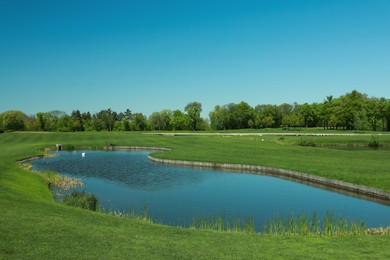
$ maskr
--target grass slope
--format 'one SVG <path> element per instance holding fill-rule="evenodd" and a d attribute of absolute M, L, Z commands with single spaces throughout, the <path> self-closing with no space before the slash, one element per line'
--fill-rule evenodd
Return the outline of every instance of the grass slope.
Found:
<path fill-rule="evenodd" d="M 52 146 L 56 143 L 81 146 L 103 146 L 109 144 L 171 147 L 172 151 L 155 155 L 160 157 L 191 160 L 255 164 L 285 168 L 336 178 L 390 190 L 388 151 L 344 151 L 296 146 L 300 139 L 291 137 L 282 141 L 275 137 L 268 137 L 263 141 L 254 137 L 167 137 L 144 135 L 137 133 L 7 133 L 0 136 L 0 259 L 21 259 L 25 258 L 42 259 L 86 258 L 189 259 L 245 259 L 262 258 L 266 259 L 305 258 L 327 259 L 332 258 L 367 258 L 390 259 L 390 236 L 368 236 L 328 238 L 312 237 L 287 237 L 203 231 L 170 227 L 152 224 L 136 220 L 124 219 L 90 211 L 68 207 L 54 203 L 51 194 L 43 180 L 39 177 L 18 167 L 17 160 L 41 153 L 43 147 Z M 369 137 L 325 137 L 314 140 L 319 143 L 365 143 Z M 386 137 L 381 137 L 383 143 L 389 143 Z"/>

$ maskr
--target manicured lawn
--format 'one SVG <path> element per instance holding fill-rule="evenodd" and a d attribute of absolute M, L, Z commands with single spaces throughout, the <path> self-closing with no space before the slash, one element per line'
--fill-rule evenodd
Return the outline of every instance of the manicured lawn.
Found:
<path fill-rule="evenodd" d="M 293 236 L 289 237 L 205 231 L 162 226 L 136 220 L 125 219 L 94 212 L 63 206 L 54 202 L 46 184 L 39 176 L 21 169 L 15 161 L 42 153 L 42 148 L 56 144 L 96 147 L 101 147 L 108 144 L 121 145 L 152 146 L 171 148 L 170 152 L 156 153 L 156 157 L 191 160 L 248 164 L 255 164 L 290 169 L 380 188 L 390 190 L 390 150 L 356 150 L 352 151 L 327 148 L 303 147 L 296 145 L 301 141 L 301 137 L 259 137 L 181 136 L 177 137 L 146 135 L 139 133 L 94 133 L 0 133 L 0 259 L 22 259 L 26 258 L 41 259 L 87 258 L 160 259 L 254 259 L 296 258 L 337 259 L 341 258 L 352 259 L 361 258 L 390 259 L 390 236 L 373 236 L 339 237 L 334 238 Z M 315 137 L 314 142 L 320 144 L 340 144 L 353 143 L 366 144 L 371 140 L 371 136 L 354 136 L 352 137 Z M 384 144 L 390 144 L 390 136 L 381 136 L 379 140 Z"/>

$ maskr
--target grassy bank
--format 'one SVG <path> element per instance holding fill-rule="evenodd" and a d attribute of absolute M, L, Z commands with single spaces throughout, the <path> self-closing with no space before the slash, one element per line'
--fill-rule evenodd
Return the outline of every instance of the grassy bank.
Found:
<path fill-rule="evenodd" d="M 155 154 L 156 157 L 176 159 L 261 165 L 288 169 L 375 187 L 390 190 L 389 150 L 347 150 L 335 149 L 335 145 L 355 144 L 366 145 L 371 140 L 371 136 L 333 137 L 315 137 L 313 141 L 324 147 L 301 147 L 301 137 L 240 137 L 200 136 L 177 137 L 144 135 L 140 133 L 90 133 L 0 133 L 0 258 L 9 259 L 32 258 L 127 258 L 206 259 L 219 258 L 223 259 L 280 258 L 301 258 L 305 257 L 322 259 L 333 258 L 390 258 L 389 236 L 365 236 L 324 238 L 315 236 L 298 236 L 288 237 L 225 232 L 216 232 L 177 228 L 157 225 L 136 220 L 125 219 L 80 209 L 68 207 L 55 203 L 46 183 L 39 176 L 21 169 L 15 161 L 42 153 L 44 147 L 52 147 L 57 143 L 79 147 L 102 147 L 109 144 L 116 145 L 153 146 L 171 148 L 169 152 Z M 381 135 L 379 141 L 383 144 L 390 145 L 390 137 Z"/>

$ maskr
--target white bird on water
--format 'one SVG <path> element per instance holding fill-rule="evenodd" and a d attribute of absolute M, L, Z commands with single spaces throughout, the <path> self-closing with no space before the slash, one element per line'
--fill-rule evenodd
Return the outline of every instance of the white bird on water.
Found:
<path fill-rule="evenodd" d="M 82 152 L 82 157 L 85 157 L 85 152 Z"/>

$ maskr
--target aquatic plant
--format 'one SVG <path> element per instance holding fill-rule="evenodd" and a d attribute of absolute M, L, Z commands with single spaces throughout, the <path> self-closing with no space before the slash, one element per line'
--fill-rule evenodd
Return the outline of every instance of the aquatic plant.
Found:
<path fill-rule="evenodd" d="M 372 134 L 371 139 L 368 144 L 369 147 L 376 149 L 380 147 L 379 137 L 373 135 Z"/>
<path fill-rule="evenodd" d="M 104 208 L 99 208 L 99 211 L 102 212 L 106 213 L 110 215 L 123 218 L 127 218 L 136 220 L 140 220 L 145 221 L 149 223 L 158 223 L 149 216 L 147 212 L 148 212 L 147 205 L 144 205 L 143 211 L 140 211 L 136 210 L 133 208 L 130 210 L 122 210 L 124 211 L 118 210 L 110 209 L 106 211 Z"/>
<path fill-rule="evenodd" d="M 65 205 L 70 206 L 96 211 L 98 201 L 95 195 L 88 193 L 85 191 L 73 191 L 73 192 L 64 196 L 63 201 L 62 203 Z"/>
<path fill-rule="evenodd" d="M 365 226 L 364 221 L 350 221 L 343 217 L 337 217 L 331 212 L 326 212 L 322 225 L 318 215 L 315 211 L 310 218 L 308 214 L 302 213 L 298 218 L 293 214 L 289 215 L 287 218 L 278 214 L 270 218 L 264 222 L 263 231 L 264 234 L 281 235 L 301 235 L 305 236 L 310 235 L 317 235 L 329 237 L 340 236 L 344 236 L 365 235 L 370 233 Z M 373 234 L 375 231 L 371 231 Z"/>

